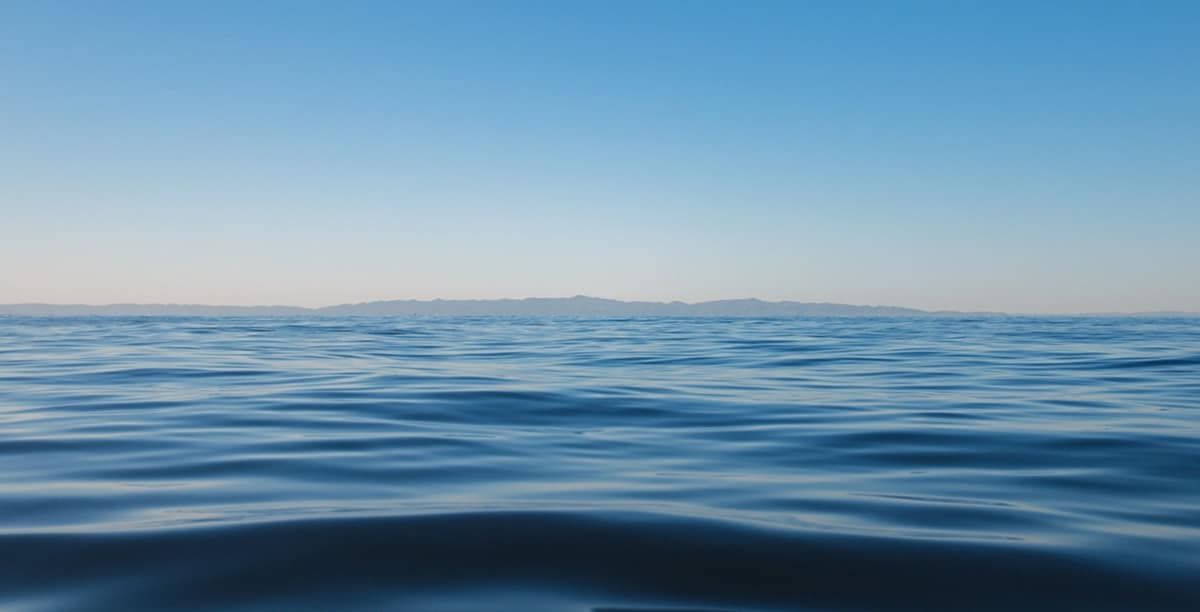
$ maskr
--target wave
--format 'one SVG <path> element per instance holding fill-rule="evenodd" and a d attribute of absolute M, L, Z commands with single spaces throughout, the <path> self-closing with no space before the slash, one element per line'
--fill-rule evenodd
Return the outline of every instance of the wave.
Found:
<path fill-rule="evenodd" d="M 665 606 L 730 610 L 911 609 L 999 610 L 1070 607 L 1096 610 L 1195 609 L 1200 593 L 1190 571 L 1141 567 L 1136 559 L 1109 559 L 1065 554 L 1054 547 L 1000 542 L 901 539 L 803 531 L 686 516 L 632 512 L 507 512 L 332 518 L 146 531 L 6 534 L 0 537 L 0 587 L 6 604 L 49 609 L 228 609 L 241 607 L 454 609 L 480 606 L 486 609 L 627 609 Z"/>
<path fill-rule="evenodd" d="M 130 318 L 47 319 L 0 318 L 0 608 L 20 610 L 395 609 L 423 612 L 494 610 L 723 610 L 1200 609 L 1200 400 L 1200 380 L 1191 375 L 1200 354 L 1200 326 L 1188 319 L 692 319 Z"/>

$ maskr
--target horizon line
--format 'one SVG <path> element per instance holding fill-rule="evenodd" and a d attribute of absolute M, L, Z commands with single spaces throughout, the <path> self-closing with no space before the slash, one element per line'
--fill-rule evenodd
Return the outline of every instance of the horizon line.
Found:
<path fill-rule="evenodd" d="M 409 303 L 422 304 L 592 300 L 625 305 L 676 306 L 690 307 L 726 303 L 752 303 L 781 306 L 820 306 L 870 310 L 888 310 L 909 311 L 914 314 L 1000 316 L 1145 316 L 1150 315 L 1200 317 L 1200 311 L 1166 309 L 1129 311 L 1084 311 L 1065 313 L 1017 312 L 982 310 L 930 309 L 895 305 L 873 304 L 859 304 L 824 301 L 806 301 L 789 299 L 768 300 L 755 297 L 727 298 L 694 301 L 678 300 L 627 300 L 577 294 L 570 296 L 538 296 L 491 298 L 399 298 L 335 303 L 317 306 L 304 306 L 278 303 L 268 304 L 222 304 L 187 302 L 147 302 L 69 303 L 32 301 L 0 303 L 0 309 L 49 307 L 47 308 L 92 308 L 99 309 L 127 307 L 144 308 L 193 308 L 216 309 L 284 309 L 317 313 L 324 310 L 391 303 Z M 14 315 L 0 311 L 0 315 Z"/>

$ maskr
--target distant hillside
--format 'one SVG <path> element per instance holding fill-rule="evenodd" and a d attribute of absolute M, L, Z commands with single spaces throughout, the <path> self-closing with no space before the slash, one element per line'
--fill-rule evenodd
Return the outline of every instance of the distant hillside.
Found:
<path fill-rule="evenodd" d="M 754 299 L 724 300 L 694 303 L 677 302 L 631 302 L 582 296 L 568 298 L 539 298 L 483 300 L 384 301 L 326 307 L 318 310 L 320 314 L 353 315 L 419 314 L 430 315 L 570 315 L 593 316 L 718 316 L 741 317 L 785 316 L 907 316 L 931 314 L 925 311 L 907 308 L 817 303 L 786 302 L 770 302 Z"/>
<path fill-rule="evenodd" d="M 917 316 L 960 313 L 932 312 L 902 307 L 793 302 L 789 301 L 771 302 L 754 299 L 721 300 L 695 303 L 675 302 L 630 302 L 582 296 L 568 298 L 538 298 L 483 300 L 397 300 L 338 305 L 320 308 L 308 308 L 289 306 L 236 306 L 169 304 L 130 304 L 92 305 L 22 304 L 0 305 L 0 314 L 38 316 L 86 316 L 99 315 L 122 316 L 273 316 L 314 315 L 321 316 L 368 315 L 530 316 L 535 315 L 602 316 L 752 317 L 819 316 Z"/>

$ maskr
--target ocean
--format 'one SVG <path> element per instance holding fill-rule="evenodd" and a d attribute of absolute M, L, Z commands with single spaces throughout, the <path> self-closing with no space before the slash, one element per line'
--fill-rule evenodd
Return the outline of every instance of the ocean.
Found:
<path fill-rule="evenodd" d="M 1200 610 L 1200 320 L 1184 318 L 904 317 L 867 318 L 139 317 L 38 318 L 0 316 L 0 608 L 16 610 L 707 610 Z"/>

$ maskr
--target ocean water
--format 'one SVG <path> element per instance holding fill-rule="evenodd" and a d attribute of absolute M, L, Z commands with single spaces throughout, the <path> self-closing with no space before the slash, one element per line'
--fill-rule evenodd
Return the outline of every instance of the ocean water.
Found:
<path fill-rule="evenodd" d="M 1063 318 L 680 319 L 460 318 L 0 318 L 0 608 L 16 610 L 774 610 L 1200 609 L 1200 321 L 1193 319 Z"/>

